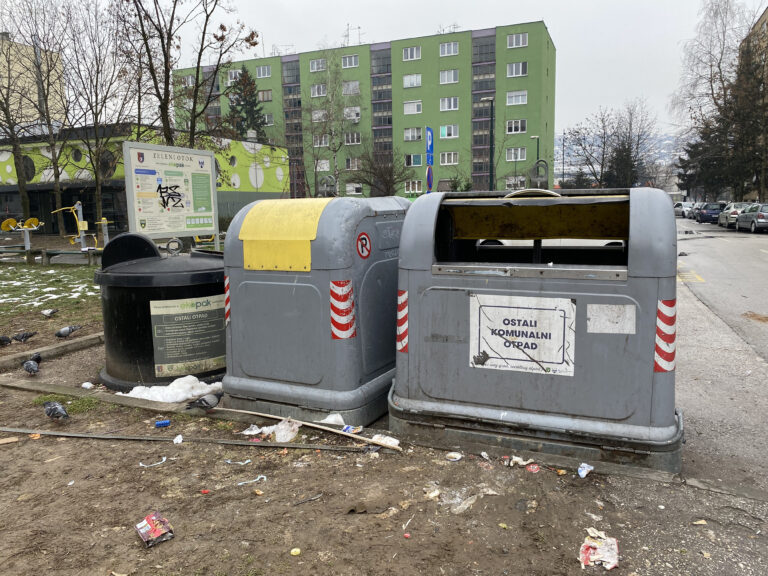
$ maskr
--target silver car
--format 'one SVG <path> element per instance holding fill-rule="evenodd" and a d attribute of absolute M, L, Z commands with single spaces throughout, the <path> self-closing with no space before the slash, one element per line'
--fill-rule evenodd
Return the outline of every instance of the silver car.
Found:
<path fill-rule="evenodd" d="M 749 203 L 741 202 L 733 202 L 728 204 L 720 214 L 718 218 L 718 226 L 729 228 L 735 226 L 738 215 L 740 214 L 742 210 L 750 205 Z"/>
<path fill-rule="evenodd" d="M 768 204 L 755 203 L 748 206 L 739 214 L 736 223 L 736 231 L 750 230 L 753 233 L 768 229 Z"/>
<path fill-rule="evenodd" d="M 694 203 L 688 202 L 676 202 L 674 205 L 674 212 L 676 217 L 681 217 L 685 218 L 692 207 Z"/>

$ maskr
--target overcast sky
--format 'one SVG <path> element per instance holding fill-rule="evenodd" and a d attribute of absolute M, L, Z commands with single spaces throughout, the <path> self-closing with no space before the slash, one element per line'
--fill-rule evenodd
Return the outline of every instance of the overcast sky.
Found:
<path fill-rule="evenodd" d="M 271 55 L 274 46 L 285 52 L 302 52 L 342 44 L 348 23 L 351 43 L 362 44 L 436 34 L 440 28 L 455 25 L 463 31 L 531 21 L 545 21 L 557 51 L 556 133 L 561 132 L 596 111 L 599 106 L 618 108 L 628 99 L 643 97 L 657 116 L 661 133 L 675 132 L 675 121 L 669 109 L 669 98 L 678 85 L 683 45 L 695 32 L 701 0 L 425 0 L 297 0 L 269 2 L 250 0 L 234 0 L 241 20 L 259 31 L 262 44 L 253 56 Z M 754 10 L 761 5 L 761 0 L 749 0 L 745 3 Z"/>

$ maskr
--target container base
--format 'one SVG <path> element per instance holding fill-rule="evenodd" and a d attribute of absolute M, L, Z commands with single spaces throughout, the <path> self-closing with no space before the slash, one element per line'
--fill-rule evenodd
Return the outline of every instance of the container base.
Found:
<path fill-rule="evenodd" d="M 683 435 L 682 413 L 676 411 L 680 432 L 675 441 L 662 447 L 630 445 L 598 438 L 574 437 L 570 439 L 564 436 L 559 438 L 548 437 L 544 431 L 539 434 L 535 428 L 520 429 L 484 421 L 474 421 L 452 417 L 448 414 L 439 415 L 408 412 L 393 404 L 390 396 L 389 405 L 389 430 L 395 435 L 413 442 L 439 449 L 477 451 L 499 448 L 512 453 L 524 452 L 535 457 L 539 462 L 560 465 L 583 462 L 608 464 L 612 467 L 627 467 L 657 470 L 675 474 L 681 472 Z"/>
<path fill-rule="evenodd" d="M 364 405 L 354 409 L 342 410 L 324 410 L 271 401 L 234 396 L 228 393 L 227 406 L 235 409 L 252 411 L 310 422 L 316 422 L 324 419 L 331 413 L 340 415 L 345 424 L 356 426 L 367 426 L 378 419 L 387 412 L 387 389 Z"/>

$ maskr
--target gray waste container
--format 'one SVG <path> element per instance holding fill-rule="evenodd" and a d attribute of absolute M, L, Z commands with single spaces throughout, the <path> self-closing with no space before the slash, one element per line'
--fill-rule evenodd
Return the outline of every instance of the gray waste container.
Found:
<path fill-rule="evenodd" d="M 390 428 L 397 433 L 424 437 L 435 445 L 492 444 L 594 460 L 606 460 L 678 471 L 681 463 L 682 417 L 674 405 L 676 306 L 676 228 L 670 198 L 657 188 L 610 191 L 573 191 L 569 197 L 546 191 L 527 191 L 502 197 L 435 193 L 416 199 L 404 222 L 399 266 L 396 379 L 389 398 Z"/>
<path fill-rule="evenodd" d="M 347 424 L 368 425 L 387 411 L 387 396 L 395 369 L 395 332 L 398 248 L 402 223 L 410 203 L 403 198 L 391 197 L 368 199 L 341 198 L 265 200 L 252 203 L 238 212 L 228 231 L 225 248 L 225 270 L 230 308 L 227 332 L 227 373 L 223 381 L 224 391 L 231 396 L 231 407 L 305 419 L 321 419 L 330 412 L 340 412 Z"/>

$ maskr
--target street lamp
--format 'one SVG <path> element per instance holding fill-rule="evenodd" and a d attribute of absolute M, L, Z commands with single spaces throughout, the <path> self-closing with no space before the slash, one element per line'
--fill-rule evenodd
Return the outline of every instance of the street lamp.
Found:
<path fill-rule="evenodd" d="M 480 99 L 481 102 L 486 101 L 490 102 L 490 132 L 489 130 L 490 145 L 489 156 L 490 154 L 489 177 L 489 191 L 493 191 L 495 188 L 494 173 L 494 121 L 494 96 L 488 96 Z"/>
<path fill-rule="evenodd" d="M 538 135 L 534 135 L 529 138 L 537 140 L 536 141 L 537 151 L 537 163 L 540 158 L 539 157 L 539 146 L 540 138 Z"/>

